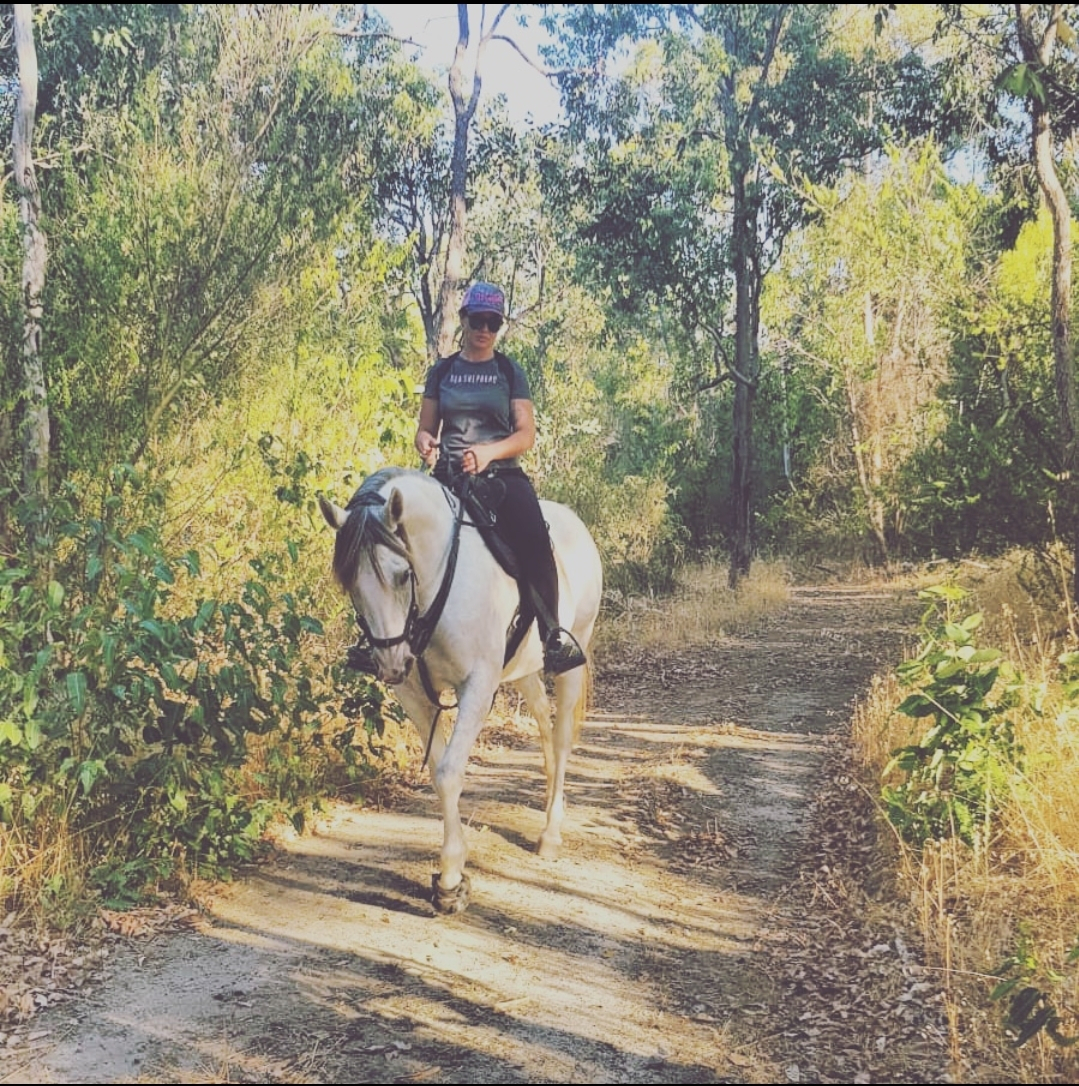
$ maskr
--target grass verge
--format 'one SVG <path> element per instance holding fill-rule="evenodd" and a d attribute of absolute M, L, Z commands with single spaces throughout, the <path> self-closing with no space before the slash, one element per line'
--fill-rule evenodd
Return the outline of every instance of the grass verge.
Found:
<path fill-rule="evenodd" d="M 1079 1082 L 1079 1050 L 1057 1042 L 1079 1035 L 1079 834 L 1079 689 L 1074 615 L 1066 605 L 1054 557 L 1013 554 L 992 563 L 968 563 L 956 572 L 955 581 L 970 592 L 962 613 L 982 612 L 986 621 L 977 634 L 977 646 L 998 649 L 1009 666 L 987 697 L 1014 730 L 1014 742 L 1021 755 L 1003 783 L 994 777 L 989 830 L 969 845 L 948 834 L 914 845 L 893 834 L 898 878 L 917 910 L 933 964 L 942 972 L 948 1005 L 954 1080 L 985 1082 Z M 853 735 L 859 762 L 872 781 L 894 783 L 885 770 L 897 748 L 926 742 L 927 721 L 895 712 L 909 692 L 894 675 L 880 676 L 855 716 Z M 939 785 L 946 791 L 952 769 L 942 768 Z"/>
<path fill-rule="evenodd" d="M 715 562 L 689 564 L 678 571 L 671 597 L 635 596 L 608 592 L 594 643 L 599 654 L 614 653 L 629 645 L 647 648 L 697 645 L 750 627 L 789 598 L 790 580 L 786 564 L 779 560 L 757 561 L 735 591 L 727 585 L 728 567 Z"/>

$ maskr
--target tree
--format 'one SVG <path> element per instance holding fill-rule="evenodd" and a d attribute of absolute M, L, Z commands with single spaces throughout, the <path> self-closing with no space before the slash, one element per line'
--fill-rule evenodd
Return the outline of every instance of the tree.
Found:
<path fill-rule="evenodd" d="M 792 428 L 800 440 L 796 453 L 794 486 L 803 492 L 788 502 L 819 510 L 827 502 L 849 525 L 870 536 L 878 560 L 887 561 L 902 542 L 913 496 L 904 471 L 912 456 L 933 445 L 946 421 L 938 398 L 950 375 L 956 308 L 968 289 L 965 273 L 974 215 L 981 205 L 973 186 L 958 186 L 947 179 L 936 144 L 928 140 L 904 150 L 895 148 L 867 174 L 853 174 L 835 188 L 816 190 L 820 219 L 799 232 L 787 247 L 783 266 L 772 278 L 766 304 L 772 348 L 784 358 L 793 385 L 814 390 L 816 396 L 800 398 L 803 413 L 792 418 Z"/>
<path fill-rule="evenodd" d="M 377 123 L 372 125 L 369 178 L 373 217 L 378 228 L 396 244 L 407 246 L 410 253 L 406 282 L 400 290 L 413 295 L 423 323 L 427 358 L 438 357 L 441 322 L 440 296 L 450 222 L 449 171 L 451 148 L 446 127 L 444 94 L 420 68 L 395 58 L 381 68 L 381 77 L 365 88 L 364 109 L 377 115 Z"/>
<path fill-rule="evenodd" d="M 1064 5 L 1039 5 L 1015 4 L 1016 26 L 1021 62 L 1007 74 L 1007 87 L 1025 95 L 1031 122 L 1031 156 L 1052 221 L 1054 238 L 1051 298 L 1051 323 L 1056 391 L 1059 416 L 1060 471 L 1060 508 L 1057 515 L 1073 555 L 1072 601 L 1079 600 L 1079 399 L 1074 368 L 1074 349 L 1071 329 L 1072 221 L 1070 205 L 1055 165 L 1059 152 L 1054 139 L 1051 85 L 1055 68 L 1076 63 L 1076 33 L 1064 20 Z"/>
<path fill-rule="evenodd" d="M 45 237 L 40 227 L 41 197 L 35 169 L 32 144 L 37 103 L 38 71 L 33 35 L 33 5 L 15 4 L 14 9 L 15 46 L 18 59 L 18 93 L 12 138 L 14 183 L 19 209 L 19 222 L 23 246 L 22 289 L 22 353 L 23 374 L 22 427 L 23 489 L 42 504 L 48 495 L 50 424 L 45 376 L 41 350 L 42 296 L 47 258 Z"/>
<path fill-rule="evenodd" d="M 482 91 L 485 54 L 491 42 L 500 40 L 524 56 L 519 46 L 498 29 L 514 4 L 501 4 L 488 25 L 486 19 L 487 5 L 481 5 L 480 21 L 470 77 L 466 70 L 472 38 L 470 4 L 457 4 L 458 35 L 453 60 L 448 75 L 448 85 L 454 120 L 448 179 L 448 212 L 445 225 L 445 253 L 437 299 L 429 318 L 425 310 L 425 325 L 436 330 L 435 342 L 431 344 L 429 331 L 429 351 L 435 356 L 445 356 L 452 352 L 459 302 L 464 286 L 475 273 L 475 269 L 466 269 L 469 167 L 469 141 Z M 425 293 L 431 289 L 425 281 L 420 304 L 426 303 Z"/>
<path fill-rule="evenodd" d="M 809 210 L 800 195 L 807 182 L 824 183 L 879 144 L 880 125 L 899 116 L 886 93 L 903 88 L 912 107 L 923 100 L 918 62 L 887 66 L 865 45 L 857 58 L 839 43 L 834 5 L 573 5 L 560 17 L 565 33 L 564 58 L 575 63 L 578 71 L 563 78 L 564 102 L 591 161 L 581 169 L 577 187 L 597 209 L 580 234 L 625 300 L 635 293 L 676 303 L 684 317 L 710 341 L 718 370 L 701 385 L 732 382 L 733 452 L 730 585 L 748 572 L 752 551 L 753 406 L 760 374 L 760 306 L 762 285 L 791 231 Z M 611 60 L 631 45 L 640 59 L 649 47 L 660 50 L 649 81 L 640 80 L 640 66 L 618 69 Z M 648 163 L 627 183 L 642 146 L 649 149 Z M 620 179 L 612 187 L 598 161 Z"/>
<path fill-rule="evenodd" d="M 94 467 L 151 456 L 156 442 L 200 406 L 213 401 L 265 352 L 273 290 L 284 288 L 338 229 L 340 216 L 358 204 L 350 189 L 364 135 L 359 127 L 353 67 L 349 63 L 334 11 L 276 6 L 240 11 L 220 6 L 186 10 L 161 47 L 157 65 L 141 72 L 120 110 L 93 110 L 57 120 L 56 168 L 49 180 L 57 246 L 50 292 L 54 332 L 51 374 L 60 427 L 57 449 L 62 468 Z M 137 53 L 143 32 L 156 42 L 160 26 L 140 13 L 125 37 Z M 90 103 L 104 94 L 81 69 L 70 77 Z M 75 130 L 77 143 L 63 134 Z"/>
<path fill-rule="evenodd" d="M 458 39 L 448 78 L 449 91 L 454 113 L 454 132 L 450 170 L 450 216 L 444 272 L 439 297 L 437 354 L 442 357 L 451 353 L 455 325 L 454 316 L 464 283 L 463 271 L 466 242 L 466 194 L 469 130 L 479 102 L 482 86 L 482 61 L 486 47 L 510 5 L 506 4 L 500 6 L 493 19 L 489 31 L 484 28 L 486 5 L 481 16 L 480 35 L 472 74 L 470 90 L 466 91 L 464 66 L 470 39 L 470 18 L 467 4 L 457 4 L 458 26 Z"/>

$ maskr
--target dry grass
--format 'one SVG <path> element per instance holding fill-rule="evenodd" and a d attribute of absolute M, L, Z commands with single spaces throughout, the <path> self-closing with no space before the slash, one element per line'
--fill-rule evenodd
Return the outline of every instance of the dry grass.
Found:
<path fill-rule="evenodd" d="M 0 902 L 35 927 L 49 926 L 64 929 L 78 918 L 88 862 L 82 836 L 73 832 L 66 822 L 41 818 L 29 828 L 20 819 L 9 825 L 0 824 Z"/>
<path fill-rule="evenodd" d="M 995 1003 L 988 999 L 1004 959 L 1019 952 L 1027 954 L 1033 970 L 1025 983 L 1042 990 L 1060 1015 L 1066 1034 L 1079 1033 L 1079 963 L 1068 963 L 1067 956 L 1079 937 L 1079 706 L 1070 701 L 1060 682 L 1057 660 L 1062 650 L 1076 648 L 1074 617 L 1063 604 L 1064 594 L 1052 559 L 1035 561 L 1030 555 L 1014 554 L 994 563 L 966 563 L 955 579 L 972 593 L 970 610 L 981 610 L 987 619 L 977 643 L 1001 649 L 1025 679 L 1010 717 L 1024 753 L 1024 768 L 1000 802 L 998 829 L 989 847 L 976 852 L 955 841 L 932 843 L 920 852 L 897 847 L 899 874 L 919 912 L 926 942 L 944 976 L 952 1029 L 954 1072 L 957 1081 L 1079 1082 L 1079 1048 L 1060 1048 L 1043 1033 L 1016 1049 L 1003 1030 L 1007 1000 Z M 893 676 L 879 678 L 854 719 L 854 739 L 862 765 L 877 780 L 893 749 L 910 742 L 924 728 L 893 711 L 904 695 Z"/>
<path fill-rule="evenodd" d="M 616 652 L 627 644 L 643 648 L 697 645 L 750 627 L 789 598 L 790 580 L 786 565 L 778 561 L 758 561 L 736 590 L 728 589 L 728 566 L 715 563 L 689 565 L 678 571 L 674 596 L 663 599 L 608 593 L 594 642 L 597 653 Z"/>

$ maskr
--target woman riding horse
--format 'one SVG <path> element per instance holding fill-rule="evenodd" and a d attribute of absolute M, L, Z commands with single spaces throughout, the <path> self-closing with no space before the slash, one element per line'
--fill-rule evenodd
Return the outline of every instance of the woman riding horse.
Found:
<path fill-rule="evenodd" d="M 467 290 L 461 308 L 463 349 L 432 366 L 427 375 L 415 441 L 417 451 L 439 481 L 454 489 L 459 478 L 498 479 L 501 496 L 497 516 L 497 529 L 513 551 L 531 591 L 544 649 L 544 669 L 555 676 L 586 664 L 586 657 L 577 642 L 558 622 L 558 578 L 548 530 L 533 486 L 518 460 L 535 442 L 535 420 L 528 380 L 520 365 L 494 349 L 505 315 L 505 294 L 497 285 L 478 281 Z M 362 671 L 371 671 L 369 650 L 360 642 L 349 653 L 350 665 Z"/>

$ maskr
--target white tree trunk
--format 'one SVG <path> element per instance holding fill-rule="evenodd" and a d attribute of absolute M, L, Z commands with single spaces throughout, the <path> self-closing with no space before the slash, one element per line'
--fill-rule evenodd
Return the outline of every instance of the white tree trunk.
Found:
<path fill-rule="evenodd" d="M 22 429 L 23 480 L 26 493 L 44 499 L 48 492 L 50 427 L 45 380 L 41 352 L 42 293 L 44 285 L 47 254 L 45 237 L 40 228 L 40 196 L 32 154 L 32 139 L 37 103 L 38 71 L 32 26 L 32 4 L 13 4 L 19 88 L 12 135 L 14 184 L 17 195 L 24 256 L 22 278 L 23 338 L 22 346 L 23 376 Z"/>
<path fill-rule="evenodd" d="M 1042 192 L 1051 213 L 1054 239 L 1051 299 L 1051 327 L 1060 435 L 1061 473 L 1058 524 L 1073 556 L 1073 606 L 1079 599 L 1079 391 L 1074 370 L 1074 352 L 1070 322 L 1072 263 L 1071 232 L 1072 217 L 1069 202 L 1056 170 L 1051 113 L 1046 103 L 1031 94 L 1028 104 L 1032 123 L 1032 157 Z M 1047 67 L 1053 59 L 1062 12 L 1062 5 L 1042 6 L 1016 4 L 1018 36 L 1024 59 L 1028 64 Z M 1039 38 L 1034 27 L 1035 7 L 1048 8 L 1045 28 Z"/>
<path fill-rule="evenodd" d="M 482 84 L 481 66 L 484 51 L 510 6 L 506 3 L 500 6 L 487 30 L 482 17 L 470 92 L 466 94 L 464 68 L 470 41 L 470 29 L 468 4 L 458 4 L 458 41 L 448 79 L 449 89 L 455 117 L 454 142 L 451 163 L 450 224 L 445 266 L 436 315 L 438 356 L 444 357 L 452 352 L 457 325 L 458 306 L 466 280 L 464 265 L 467 242 L 467 152 L 470 127 L 480 99 Z"/>

